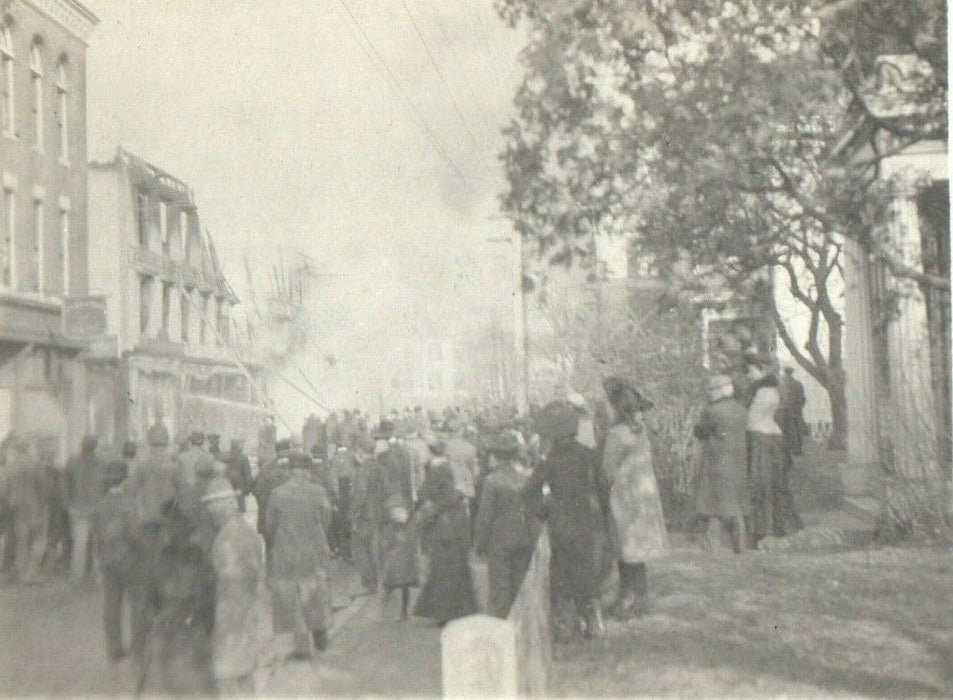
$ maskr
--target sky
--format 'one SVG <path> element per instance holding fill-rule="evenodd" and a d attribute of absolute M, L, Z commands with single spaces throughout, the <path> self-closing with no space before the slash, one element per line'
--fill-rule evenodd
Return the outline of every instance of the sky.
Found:
<path fill-rule="evenodd" d="M 525 37 L 502 22 L 486 0 L 84 0 L 101 21 L 90 37 L 87 57 L 89 157 L 94 160 L 110 160 L 119 144 L 193 186 L 202 224 L 211 233 L 227 276 L 240 296 L 248 294 L 242 259 L 249 259 L 259 295 L 265 290 L 272 265 L 301 253 L 314 259 L 326 276 L 327 294 L 341 302 L 344 317 L 372 332 L 416 322 L 462 332 L 505 307 L 515 261 L 515 245 L 490 241 L 508 236 L 512 229 L 499 215 L 497 197 L 505 186 L 498 155 L 521 75 L 518 56 Z"/>

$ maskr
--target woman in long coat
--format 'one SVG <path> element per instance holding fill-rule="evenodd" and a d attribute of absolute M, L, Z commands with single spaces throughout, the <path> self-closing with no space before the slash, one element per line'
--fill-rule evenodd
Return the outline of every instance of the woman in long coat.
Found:
<path fill-rule="evenodd" d="M 667 547 L 667 535 L 658 486 L 652 464 L 651 447 L 641 414 L 652 407 L 652 403 L 644 398 L 625 379 L 609 378 L 603 383 L 608 398 L 613 425 L 607 433 L 603 459 L 603 475 L 608 489 L 610 541 L 619 566 L 620 583 L 616 614 L 624 618 L 646 610 L 647 602 L 646 561 L 661 555 Z"/>
<path fill-rule="evenodd" d="M 538 419 L 538 429 L 541 437 L 547 444 L 547 456 L 533 471 L 522 492 L 530 512 L 540 512 L 543 485 L 548 485 L 550 492 L 548 527 L 552 552 L 551 569 L 555 582 L 564 584 L 569 588 L 578 613 L 582 615 L 584 631 L 588 636 L 600 636 L 604 631 L 600 601 L 602 548 L 605 526 L 595 486 L 595 480 L 598 461 L 595 451 L 578 443 L 575 438 L 580 417 L 573 407 L 564 403 L 552 403 L 543 409 Z"/>
<path fill-rule="evenodd" d="M 721 529 L 724 523 L 731 525 L 734 550 L 739 554 L 745 545 L 744 517 L 751 513 L 751 501 L 747 478 L 746 427 L 747 414 L 745 408 L 735 399 L 731 376 L 715 374 L 708 382 L 710 403 L 704 408 L 693 433 L 700 442 L 701 451 L 698 471 L 696 475 L 695 506 L 697 514 L 708 519 L 708 534 L 710 547 L 715 548 L 720 540 Z"/>
<path fill-rule="evenodd" d="M 748 376 L 752 381 L 752 395 L 747 414 L 748 462 L 748 473 L 751 486 L 752 506 L 751 529 L 756 542 L 768 535 L 783 536 L 797 531 L 803 526 L 795 509 L 788 484 L 788 477 L 782 431 L 775 418 L 780 406 L 780 398 L 777 378 L 770 370 L 770 359 L 746 354 L 745 361 Z"/>
<path fill-rule="evenodd" d="M 377 531 L 379 550 L 383 606 L 393 590 L 401 590 L 401 620 L 407 619 L 410 599 L 410 588 L 419 585 L 419 576 L 417 556 L 416 526 L 413 518 L 416 487 L 412 464 L 407 454 L 400 445 L 393 443 L 377 459 L 377 467 L 374 477 L 374 506 L 377 513 Z"/>
<path fill-rule="evenodd" d="M 254 695 L 253 673 L 264 653 L 263 621 L 265 617 L 262 604 L 261 585 L 264 579 L 264 564 L 261 537 L 256 530 L 243 516 L 240 510 L 241 491 L 233 489 L 225 477 L 216 477 L 209 486 L 209 492 L 204 499 L 219 529 L 211 546 L 211 562 L 215 572 L 216 599 L 213 638 L 213 666 L 219 692 L 223 695 Z"/>
<path fill-rule="evenodd" d="M 465 496 L 455 488 L 453 473 L 448 463 L 432 467 L 425 483 L 426 501 L 419 514 L 420 529 L 430 561 L 429 572 L 414 611 L 416 616 L 434 619 L 441 623 L 477 612 L 476 600 L 469 563 L 470 527 Z"/>

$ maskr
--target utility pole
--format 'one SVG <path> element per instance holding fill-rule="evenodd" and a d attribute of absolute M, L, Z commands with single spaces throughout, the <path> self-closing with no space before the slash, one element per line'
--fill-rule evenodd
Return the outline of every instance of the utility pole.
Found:
<path fill-rule="evenodd" d="M 524 416 L 528 413 L 530 402 L 530 345 L 528 320 L 529 316 L 529 291 L 526 287 L 526 262 L 522 238 L 517 234 L 515 239 L 511 236 L 488 238 L 486 242 L 516 244 L 517 263 L 517 292 L 519 296 L 518 317 L 514 323 L 514 332 L 517 352 L 521 354 L 521 390 L 518 395 L 517 400 L 519 413 Z M 501 217 L 489 217 L 494 220 Z"/>

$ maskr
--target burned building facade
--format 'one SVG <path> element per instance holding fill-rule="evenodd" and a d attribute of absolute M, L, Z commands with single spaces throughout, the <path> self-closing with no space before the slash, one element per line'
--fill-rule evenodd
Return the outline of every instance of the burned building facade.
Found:
<path fill-rule="evenodd" d="M 110 162 L 89 164 L 90 228 L 97 233 L 90 247 L 90 285 L 107 298 L 109 334 L 89 356 L 90 372 L 101 380 L 92 390 L 91 421 L 98 433 L 141 441 L 152 423 L 162 421 L 175 439 L 193 429 L 254 442 L 265 416 L 261 368 L 238 348 L 232 333 L 231 312 L 238 299 L 224 277 L 212 240 L 203 234 L 193 192 L 185 183 L 121 148 Z"/>

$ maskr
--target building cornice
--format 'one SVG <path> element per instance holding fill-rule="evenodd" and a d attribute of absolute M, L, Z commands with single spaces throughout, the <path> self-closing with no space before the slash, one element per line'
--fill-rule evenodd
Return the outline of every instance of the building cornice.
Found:
<path fill-rule="evenodd" d="M 98 18 L 88 9 L 77 0 L 21 0 L 26 4 L 55 21 L 85 44 L 88 43 L 88 38 L 94 28 L 99 22 Z"/>

